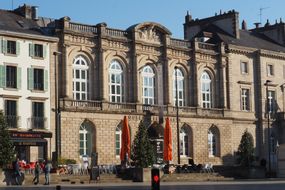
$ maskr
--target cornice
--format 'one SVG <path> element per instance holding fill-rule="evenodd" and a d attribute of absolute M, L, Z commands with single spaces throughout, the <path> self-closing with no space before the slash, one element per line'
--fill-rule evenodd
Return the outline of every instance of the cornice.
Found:
<path fill-rule="evenodd" d="M 10 31 L 4 30 L 0 30 L 0 35 L 10 36 L 13 37 L 29 39 L 34 40 L 39 40 L 51 42 L 58 42 L 59 40 L 59 38 L 55 37 L 46 36 L 44 35 L 40 35 L 24 33 Z"/>

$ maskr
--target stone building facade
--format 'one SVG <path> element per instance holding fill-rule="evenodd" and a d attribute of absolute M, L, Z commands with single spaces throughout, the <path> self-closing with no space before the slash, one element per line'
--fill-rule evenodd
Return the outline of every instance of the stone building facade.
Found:
<path fill-rule="evenodd" d="M 247 130 L 253 137 L 255 145 L 255 154 L 259 159 L 271 160 L 272 169 L 276 162 L 276 149 L 278 144 L 284 143 L 283 133 L 285 101 L 284 89 L 285 69 L 284 24 L 281 20 L 272 25 L 267 22 L 265 26 L 247 30 L 244 20 L 240 29 L 238 14 L 235 10 L 203 19 L 193 19 L 188 13 L 185 17 L 184 30 L 184 39 L 174 39 L 167 28 L 158 23 L 146 22 L 134 25 L 125 30 L 109 28 L 106 23 L 100 23 L 95 26 L 72 22 L 68 16 L 55 20 L 40 17 L 36 23 L 45 34 L 59 39 L 58 43 L 50 45 L 51 52 L 60 52 L 55 55 L 49 54 L 50 62 L 50 130 L 54 133 L 49 152 L 56 151 L 56 135 L 61 157 L 74 159 L 80 162 L 82 156 L 98 152 L 98 164 L 120 164 L 120 137 L 123 117 L 128 116 L 132 142 L 141 120 L 145 122 L 157 151 L 157 162 L 161 161 L 164 122 L 166 117 L 170 117 L 173 146 L 173 163 L 177 163 L 177 118 L 179 125 L 180 163 L 187 163 L 190 157 L 197 163 L 211 163 L 217 165 L 230 165 L 235 162 L 237 149 L 243 133 Z M 55 124 L 56 103 L 59 104 L 59 124 Z M 58 86 L 58 102 L 56 96 L 56 86 Z"/>
<path fill-rule="evenodd" d="M 125 30 L 108 28 L 106 24 L 102 23 L 92 26 L 72 22 L 68 16 L 55 21 L 56 35 L 60 40 L 57 48 L 62 54 L 59 62 L 60 82 L 61 136 L 61 156 L 80 160 L 80 156 L 97 152 L 99 164 L 107 164 L 120 163 L 119 155 L 120 127 L 124 116 L 128 115 L 131 132 L 131 139 L 133 140 L 141 120 L 147 120 L 149 128 L 157 132 L 154 142 L 160 145 L 164 123 L 162 123 L 165 117 L 170 117 L 173 139 L 173 163 L 177 163 L 176 106 L 176 84 L 178 84 L 178 93 L 181 163 L 188 163 L 188 158 L 193 158 L 195 163 L 208 163 L 228 165 L 233 164 L 236 158 L 236 152 L 243 133 L 248 130 L 254 138 L 256 157 L 268 159 L 268 138 L 271 142 L 271 162 L 274 162 L 277 142 L 282 143 L 282 137 L 280 129 L 284 107 L 284 95 L 283 88 L 285 61 L 285 51 L 284 44 L 280 36 L 272 37 L 271 32 L 285 26 L 282 22 L 272 25 L 268 24 L 263 27 L 247 30 L 245 22 L 240 30 L 238 14 L 235 10 L 208 18 L 193 20 L 189 14 L 185 15 L 184 32 L 184 40 L 171 38 L 171 32 L 166 28 L 158 23 L 146 22 L 134 25 Z M 266 109 L 267 100 L 266 90 L 268 90 L 270 113 L 269 121 Z M 270 139 L 268 135 L 268 120 L 270 128 Z M 265 86 L 267 80 L 271 81 Z"/>

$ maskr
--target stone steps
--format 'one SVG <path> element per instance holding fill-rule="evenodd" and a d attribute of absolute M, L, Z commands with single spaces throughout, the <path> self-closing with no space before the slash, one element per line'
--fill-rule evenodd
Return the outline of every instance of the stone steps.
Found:
<path fill-rule="evenodd" d="M 65 175 L 51 174 L 50 181 L 51 184 L 84 184 L 92 182 L 92 183 L 96 181 L 93 181 L 95 180 L 90 181 L 90 176 L 88 175 Z M 100 179 L 97 181 L 96 182 L 101 183 L 111 183 L 109 182 L 116 183 L 127 182 L 131 182 L 131 180 L 124 180 L 118 177 L 114 174 L 102 174 L 101 176 L 100 174 Z M 25 185 L 29 185 L 33 184 L 32 179 L 33 181 L 34 176 L 29 174 L 26 174 L 24 183 Z M 40 177 L 40 184 L 43 184 L 45 181 L 44 174 L 41 174 Z"/>

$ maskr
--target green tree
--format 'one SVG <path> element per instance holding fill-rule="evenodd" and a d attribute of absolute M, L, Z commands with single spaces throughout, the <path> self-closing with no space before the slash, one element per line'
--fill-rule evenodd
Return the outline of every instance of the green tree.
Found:
<path fill-rule="evenodd" d="M 243 134 L 241 139 L 237 154 L 239 156 L 238 159 L 239 164 L 243 165 L 241 166 L 247 166 L 248 168 L 254 159 L 254 147 L 253 138 L 251 134 L 246 130 Z"/>
<path fill-rule="evenodd" d="M 10 137 L 8 130 L 8 126 L 6 122 L 2 112 L 0 112 L 0 168 L 1 168 L 13 160 L 15 154 L 13 142 L 12 144 Z"/>
<path fill-rule="evenodd" d="M 135 166 L 144 168 L 150 166 L 155 163 L 154 151 L 153 147 L 150 141 L 147 131 L 147 129 L 143 122 L 141 121 L 136 135 L 134 141 L 132 148 L 131 159 L 135 162 Z"/>

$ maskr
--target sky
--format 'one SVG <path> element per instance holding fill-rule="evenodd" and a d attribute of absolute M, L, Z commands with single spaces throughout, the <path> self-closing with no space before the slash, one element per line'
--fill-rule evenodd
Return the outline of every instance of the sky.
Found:
<path fill-rule="evenodd" d="M 39 7 L 39 16 L 58 19 L 64 16 L 69 16 L 72 22 L 95 25 L 102 22 L 107 23 L 107 27 L 125 30 L 132 25 L 143 22 L 150 21 L 159 23 L 169 29 L 172 33 L 172 37 L 175 38 L 183 39 L 183 23 L 188 10 L 194 19 L 198 18 L 200 19 L 213 16 L 217 13 L 224 12 L 234 9 L 239 13 L 239 21 L 246 20 L 248 28 L 253 28 L 255 22 L 260 22 L 260 12 L 262 13 L 261 20 L 263 26 L 268 18 L 271 24 L 274 24 L 276 19 L 279 21 L 280 17 L 285 22 L 285 14 L 284 10 L 285 0 L 0 0 L 0 9 L 10 10 L 24 4 L 26 4 Z"/>

